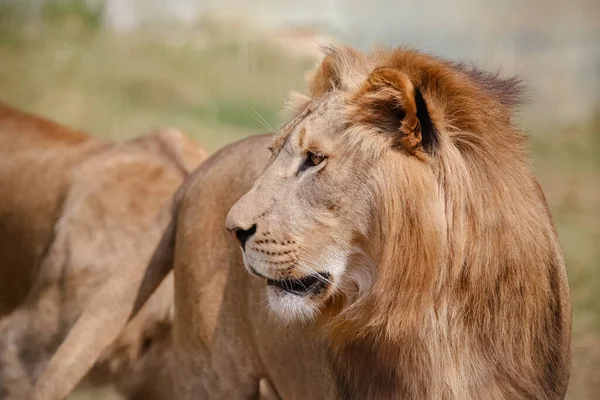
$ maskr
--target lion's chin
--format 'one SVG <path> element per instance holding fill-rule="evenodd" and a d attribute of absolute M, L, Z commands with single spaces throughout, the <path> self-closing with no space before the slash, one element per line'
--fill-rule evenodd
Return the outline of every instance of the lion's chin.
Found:
<path fill-rule="evenodd" d="M 301 321 L 306 321 L 313 320 L 319 313 L 320 306 L 323 302 L 323 298 L 326 297 L 327 283 L 319 290 L 302 295 L 295 294 L 289 290 L 284 290 L 277 286 L 269 284 L 266 289 L 268 303 L 271 310 L 277 317 L 285 322 Z M 318 284 L 319 288 L 322 285 Z"/>

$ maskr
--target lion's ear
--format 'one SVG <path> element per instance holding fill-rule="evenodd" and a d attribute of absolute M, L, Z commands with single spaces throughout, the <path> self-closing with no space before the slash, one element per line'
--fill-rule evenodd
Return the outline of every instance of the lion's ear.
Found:
<path fill-rule="evenodd" d="M 310 95 L 314 99 L 320 98 L 325 94 L 331 91 L 332 89 L 341 85 L 339 74 L 335 66 L 333 56 L 329 53 L 322 61 L 307 77 L 309 84 Z"/>
<path fill-rule="evenodd" d="M 415 87 L 409 77 L 403 72 L 395 68 L 382 67 L 373 71 L 362 86 L 351 98 L 351 102 L 355 107 L 353 115 L 358 118 L 358 122 L 378 127 L 381 131 L 393 135 L 394 144 L 417 156 L 422 156 L 427 153 L 432 154 L 437 140 L 437 133 L 429 115 L 426 103 L 419 89 Z"/>

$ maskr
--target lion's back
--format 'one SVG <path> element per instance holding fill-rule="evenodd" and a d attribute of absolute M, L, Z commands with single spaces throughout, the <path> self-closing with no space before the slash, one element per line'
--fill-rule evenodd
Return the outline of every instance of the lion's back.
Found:
<path fill-rule="evenodd" d="M 20 112 L 0 103 L 0 194 L 0 256 L 3 261 L 0 265 L 0 281 L 4 290 L 0 290 L 0 315 L 12 310 L 25 296 L 36 274 L 36 269 L 53 234 L 53 226 L 59 215 L 64 194 L 67 189 L 68 174 L 71 169 L 92 153 L 105 145 L 100 141 L 80 132 L 71 130 L 41 118 Z"/>

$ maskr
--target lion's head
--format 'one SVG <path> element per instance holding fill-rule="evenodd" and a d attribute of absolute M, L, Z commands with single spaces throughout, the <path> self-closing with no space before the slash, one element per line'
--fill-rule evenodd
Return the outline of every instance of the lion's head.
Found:
<path fill-rule="evenodd" d="M 412 286 L 427 291 L 431 289 L 434 271 L 429 266 L 441 260 L 446 226 L 444 195 L 439 180 L 441 159 L 456 157 L 462 151 L 471 151 L 463 133 L 467 123 L 496 124 L 508 121 L 512 104 L 519 89 L 515 81 L 497 81 L 499 94 L 485 93 L 493 82 L 493 77 L 408 50 L 379 51 L 366 55 L 348 48 L 332 48 L 310 78 L 310 98 L 295 94 L 294 117 L 274 136 L 271 158 L 265 170 L 249 192 L 235 204 L 228 215 L 227 226 L 242 244 L 245 264 L 251 272 L 267 280 L 269 304 L 279 314 L 287 318 L 312 317 L 336 294 L 354 300 L 364 292 L 371 289 L 380 276 L 387 274 L 380 269 L 391 261 L 384 258 L 395 257 L 394 264 L 407 275 L 389 274 L 391 279 L 410 280 Z M 468 115 L 443 91 L 452 92 L 456 97 L 473 95 L 472 101 L 482 101 L 479 107 L 497 108 L 489 121 L 475 121 L 480 115 Z M 445 81 L 432 81 L 444 73 L 448 74 Z M 462 171 L 455 171 L 457 180 Z"/>

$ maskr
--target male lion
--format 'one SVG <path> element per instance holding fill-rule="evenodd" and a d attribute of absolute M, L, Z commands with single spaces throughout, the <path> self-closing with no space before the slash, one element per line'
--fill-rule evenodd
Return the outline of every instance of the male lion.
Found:
<path fill-rule="evenodd" d="M 266 375 L 283 399 L 559 399 L 565 396 L 569 376 L 571 310 L 565 267 L 547 204 L 528 163 L 525 137 L 510 121 L 521 91 L 517 79 L 504 80 L 484 72 L 408 49 L 376 50 L 367 55 L 347 47 L 333 47 L 310 79 L 310 97 L 297 97 L 293 118 L 272 138 L 254 138 L 229 146 L 203 163 L 179 190 L 174 205 L 174 218 L 150 264 L 135 307 L 139 306 L 173 264 L 175 274 L 174 375 L 178 398 L 253 398 L 258 379 Z M 112 292 L 130 309 L 133 303 L 120 287 Z M 242 249 L 246 273 L 233 240 L 222 228 L 224 223 Z M 270 143 L 271 155 L 262 149 Z"/>
<path fill-rule="evenodd" d="M 205 158 L 206 152 L 176 130 L 167 130 L 151 133 L 121 144 L 108 143 L 35 116 L 29 115 L 0 104 L 0 315 L 10 313 L 0 320 L 0 399 L 29 399 L 34 382 L 93 294 L 106 282 L 115 285 L 133 268 L 144 269 L 169 220 L 168 208 L 162 210 L 186 175 Z M 169 386 L 172 380 L 166 374 L 170 354 L 173 293 L 172 277 L 153 297 L 98 364 L 93 377 L 95 381 L 111 381 L 132 397 L 144 395 L 150 384 Z"/>

